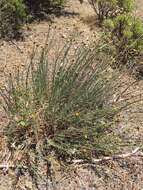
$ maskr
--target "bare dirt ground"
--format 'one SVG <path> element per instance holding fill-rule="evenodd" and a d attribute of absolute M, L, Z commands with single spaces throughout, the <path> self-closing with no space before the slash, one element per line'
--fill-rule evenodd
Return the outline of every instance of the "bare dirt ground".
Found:
<path fill-rule="evenodd" d="M 136 11 L 139 17 L 142 18 L 143 18 L 143 1 L 141 0 L 136 0 L 136 5 L 137 3 L 136 10 Z"/>
<path fill-rule="evenodd" d="M 56 183 L 48 189 L 69 190 L 137 190 L 143 190 L 143 158 L 129 158 L 125 160 L 113 161 L 95 166 L 94 170 L 89 169 L 81 167 L 72 171 L 68 176 L 66 172 L 61 174 L 60 179 L 57 175 Z M 6 77 L 9 73 L 15 73 L 18 68 L 23 69 L 26 62 L 29 56 L 32 51 L 34 44 L 36 44 L 41 47 L 46 38 L 49 28 L 50 21 L 43 21 L 38 23 L 36 22 L 24 27 L 25 36 L 23 41 L 14 41 L 10 42 L 0 41 L 0 87 L 4 84 Z M 79 33 L 79 37 L 77 43 L 84 43 L 88 45 L 89 42 L 98 39 L 98 31 L 99 29 L 94 26 L 94 13 L 93 11 L 86 1 L 81 5 L 79 4 L 78 0 L 71 0 L 66 8 L 66 12 L 58 17 L 53 18 L 52 28 L 53 35 L 56 35 L 58 40 L 61 44 L 71 35 L 76 31 Z M 132 114 L 130 117 L 128 112 L 125 112 L 121 117 L 120 125 L 122 133 L 128 129 L 128 134 L 126 131 L 124 135 L 127 135 L 130 140 L 136 140 L 139 144 L 143 144 L 143 112 L 137 115 Z M 11 170 L 9 174 L 4 176 L 1 170 L 0 177 L 0 190 L 12 190 L 13 174 Z M 15 189 L 20 190 L 34 190 L 30 178 L 23 176 Z M 5 125 L 6 125 L 7 119 L 1 107 L 0 112 L 0 154 L 4 144 L 4 140 L 2 137 L 2 131 Z M 137 14 L 141 17 L 143 17 L 143 0 L 137 0 Z M 143 84 L 142 80 L 139 84 L 133 87 L 135 92 L 143 92 Z M 136 111 L 137 107 L 131 111 Z M 46 189 L 43 186 L 42 190 Z"/>

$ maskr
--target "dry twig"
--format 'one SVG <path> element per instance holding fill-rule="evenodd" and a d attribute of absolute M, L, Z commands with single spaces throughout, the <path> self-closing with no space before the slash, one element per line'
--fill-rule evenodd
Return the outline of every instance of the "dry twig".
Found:
<path fill-rule="evenodd" d="M 143 157 L 143 152 L 140 152 L 139 149 L 140 149 L 138 146 L 137 148 L 132 151 L 133 152 L 127 153 L 116 155 L 109 157 L 105 157 L 98 159 L 93 159 L 91 160 L 91 164 L 97 164 L 99 163 L 108 161 L 113 160 L 124 159 L 130 157 Z M 74 160 L 73 163 L 76 164 L 83 164 L 86 162 L 83 160 Z"/>

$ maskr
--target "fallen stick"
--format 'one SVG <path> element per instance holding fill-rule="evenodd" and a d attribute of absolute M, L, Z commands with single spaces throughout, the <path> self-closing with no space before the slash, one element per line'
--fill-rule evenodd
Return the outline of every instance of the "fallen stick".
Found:
<path fill-rule="evenodd" d="M 18 167 L 24 169 L 28 169 L 26 168 L 28 167 L 24 166 L 19 165 L 21 166 L 7 164 L 0 164 L 0 170 L 8 171 L 10 169 L 14 169 Z"/>
<path fill-rule="evenodd" d="M 5 164 L 1 164 L 0 167 L 1 170 L 5 168 L 14 169 L 17 167 L 14 165 Z"/>
<path fill-rule="evenodd" d="M 15 47 L 21 52 L 19 53 L 23 53 L 22 49 L 13 41 L 11 40 L 9 41 L 13 44 L 11 45 L 15 45 Z"/>
<path fill-rule="evenodd" d="M 139 152 L 139 148 L 140 150 L 139 146 L 138 148 L 134 149 L 132 152 L 123 154 L 116 155 L 109 157 L 105 157 L 97 159 L 93 159 L 91 160 L 91 164 L 95 164 L 107 161 L 114 160 L 122 159 L 130 157 L 143 157 L 143 153 L 141 152 Z M 82 164 L 86 162 L 83 160 L 73 160 L 73 163 L 76 164 Z"/>

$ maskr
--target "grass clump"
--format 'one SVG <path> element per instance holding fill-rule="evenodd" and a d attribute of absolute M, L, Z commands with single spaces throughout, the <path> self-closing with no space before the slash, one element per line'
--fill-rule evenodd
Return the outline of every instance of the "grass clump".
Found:
<path fill-rule="evenodd" d="M 28 69 L 24 75 L 18 74 L 14 79 L 11 75 L 6 86 L 1 92 L 4 102 L 4 108 L 9 116 L 10 121 L 8 125 L 5 129 L 5 134 L 9 149 L 13 154 L 18 151 L 20 152 L 19 158 L 15 161 L 14 165 L 26 165 L 29 171 L 42 160 L 48 163 L 50 154 L 55 157 L 61 162 L 68 162 L 72 163 L 72 160 L 78 158 L 89 161 L 94 157 L 101 155 L 107 155 L 112 154 L 118 150 L 121 142 L 120 138 L 114 131 L 114 120 L 117 114 L 128 106 L 134 102 L 130 101 L 119 101 L 121 96 L 127 91 L 119 92 L 118 90 L 122 85 L 121 79 L 119 74 L 111 69 L 101 51 L 102 48 L 81 46 L 75 50 L 72 45 L 72 40 L 64 46 L 54 58 L 53 55 L 53 46 L 50 40 L 42 49 L 39 57 L 37 57 L 34 50 Z M 31 175 L 37 175 L 36 171 Z"/>

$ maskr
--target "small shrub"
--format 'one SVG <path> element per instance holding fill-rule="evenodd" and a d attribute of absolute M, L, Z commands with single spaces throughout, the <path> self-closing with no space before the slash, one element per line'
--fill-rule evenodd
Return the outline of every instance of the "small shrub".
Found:
<path fill-rule="evenodd" d="M 65 2 L 65 0 L 36 0 L 38 1 L 32 0 L 24 0 L 25 5 L 26 5 L 30 15 L 31 13 L 34 16 L 40 15 L 42 11 L 44 13 L 48 13 L 52 10 L 57 8 L 58 7 L 62 7 Z"/>
<path fill-rule="evenodd" d="M 142 21 L 137 18 L 130 16 L 132 15 L 122 14 L 124 15 L 119 15 L 119 16 L 113 19 L 109 19 L 105 21 L 105 25 L 108 32 L 109 31 L 108 37 L 111 39 L 110 47 L 112 47 L 112 51 L 116 60 L 116 63 L 120 65 L 124 65 L 131 64 L 138 62 L 142 54 L 143 50 L 143 26 Z"/>
<path fill-rule="evenodd" d="M 131 12 L 133 8 L 134 2 L 133 0 L 89 0 L 89 2 L 92 6 L 98 18 L 99 22 L 99 24 L 102 24 L 105 19 L 109 18 L 113 18 L 117 16 L 118 15 L 122 14 L 126 12 L 126 13 Z"/>
<path fill-rule="evenodd" d="M 62 6 L 64 4 L 65 0 L 35 0 L 1 0 L 0 3 L 0 38 L 12 38 L 17 37 L 20 32 L 20 30 L 22 26 L 24 23 L 25 22 L 30 20 L 31 16 L 38 16 L 45 15 L 45 13 L 49 13 L 52 10 Z"/>
<path fill-rule="evenodd" d="M 15 37 L 17 35 L 20 28 L 23 22 L 26 18 L 26 9 L 24 5 L 22 0 L 1 0 L 0 3 L 0 37 L 3 38 Z"/>

